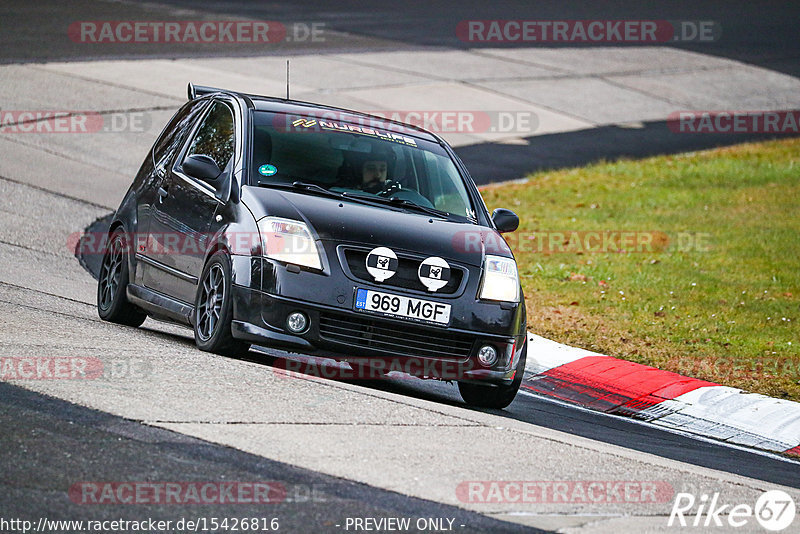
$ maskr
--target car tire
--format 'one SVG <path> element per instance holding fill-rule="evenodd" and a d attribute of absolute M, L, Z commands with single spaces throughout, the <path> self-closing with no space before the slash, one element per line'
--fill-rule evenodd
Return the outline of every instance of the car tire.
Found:
<path fill-rule="evenodd" d="M 458 381 L 458 388 L 463 400 L 469 405 L 475 407 L 499 409 L 503 409 L 510 405 L 516 396 L 521 384 L 525 370 L 527 351 L 527 339 L 526 339 L 520 360 L 517 365 L 516 374 L 512 383 L 508 385 L 494 386 L 483 385 L 470 382 Z"/>
<path fill-rule="evenodd" d="M 242 354 L 248 351 L 250 344 L 233 338 L 231 328 L 231 323 L 233 314 L 231 264 L 227 254 L 223 251 L 218 251 L 210 257 L 205 266 L 198 284 L 193 315 L 194 336 L 197 347 L 203 351 L 232 356 Z"/>
<path fill-rule="evenodd" d="M 123 232 L 116 230 L 109 239 L 100 269 L 97 290 L 97 303 L 98 315 L 102 320 L 134 327 L 138 327 L 145 321 L 147 314 L 128 301 L 126 291 L 129 280 L 128 246 Z"/>

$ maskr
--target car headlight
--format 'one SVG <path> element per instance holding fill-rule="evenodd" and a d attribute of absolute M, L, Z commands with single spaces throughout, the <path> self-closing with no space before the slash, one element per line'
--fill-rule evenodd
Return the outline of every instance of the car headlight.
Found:
<path fill-rule="evenodd" d="M 510 258 L 487 255 L 484 262 L 484 274 L 479 299 L 510 302 L 519 302 L 519 282 L 517 266 L 514 260 Z"/>
<path fill-rule="evenodd" d="M 320 255 L 313 237 L 308 227 L 304 222 L 277 217 L 264 217 L 257 222 L 262 242 L 263 256 L 284 262 L 316 269 L 322 269 Z"/>

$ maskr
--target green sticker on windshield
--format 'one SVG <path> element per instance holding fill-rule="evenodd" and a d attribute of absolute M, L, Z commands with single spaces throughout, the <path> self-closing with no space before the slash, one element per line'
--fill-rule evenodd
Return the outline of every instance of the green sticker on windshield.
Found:
<path fill-rule="evenodd" d="M 259 173 L 264 176 L 271 176 L 277 173 L 277 169 L 274 165 L 268 164 L 264 164 L 259 167 L 258 170 Z"/>

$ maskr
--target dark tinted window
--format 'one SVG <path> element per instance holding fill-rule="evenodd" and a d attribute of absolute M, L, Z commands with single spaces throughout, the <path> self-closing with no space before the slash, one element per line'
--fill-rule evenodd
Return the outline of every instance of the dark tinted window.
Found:
<path fill-rule="evenodd" d="M 235 147 L 234 122 L 233 112 L 226 104 L 219 102 L 214 102 L 211 109 L 204 119 L 196 133 L 187 152 L 187 156 L 195 154 L 208 156 L 215 160 L 220 169 L 225 169 L 233 154 Z"/>
<path fill-rule="evenodd" d="M 205 107 L 208 101 L 194 101 L 187 102 L 173 117 L 154 146 L 153 153 L 154 165 L 165 164 L 173 155 L 186 138 L 187 133 L 198 116 Z"/>

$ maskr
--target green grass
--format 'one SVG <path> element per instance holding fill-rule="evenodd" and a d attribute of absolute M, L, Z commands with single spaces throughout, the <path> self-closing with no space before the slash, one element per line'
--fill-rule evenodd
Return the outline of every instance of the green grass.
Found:
<path fill-rule="evenodd" d="M 517 256 L 532 332 L 566 343 L 675 372 L 778 397 L 800 400 L 800 185 L 800 139 L 734 146 L 703 152 L 597 164 L 582 168 L 532 174 L 526 183 L 481 188 L 488 207 L 509 207 L 521 216 L 520 230 L 507 237 Z M 638 232 L 654 237 L 651 244 L 623 252 L 584 251 L 559 245 L 538 247 L 544 237 L 547 245 L 554 231 L 564 232 L 566 241 L 571 231 Z"/>

